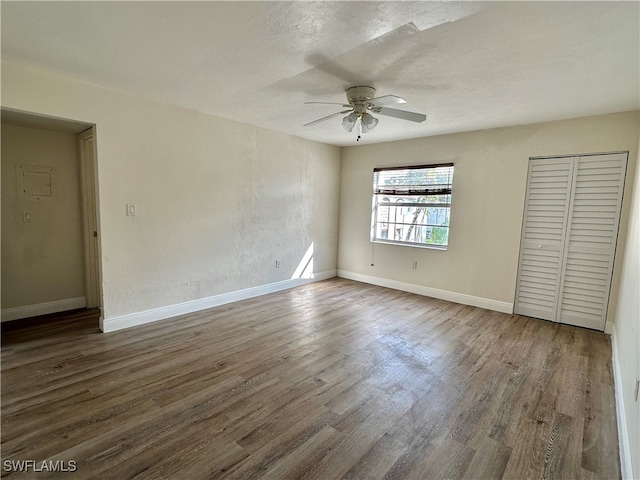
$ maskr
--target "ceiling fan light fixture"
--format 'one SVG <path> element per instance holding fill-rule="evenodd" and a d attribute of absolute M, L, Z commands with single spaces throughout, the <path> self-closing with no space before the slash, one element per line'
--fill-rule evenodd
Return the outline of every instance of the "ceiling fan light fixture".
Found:
<path fill-rule="evenodd" d="M 356 124 L 356 123 L 358 116 L 355 112 L 351 112 L 351 113 L 343 118 L 342 125 L 344 129 L 348 132 L 351 132 Z"/>
<path fill-rule="evenodd" d="M 364 113 L 361 118 L 362 128 L 362 133 L 367 133 L 371 131 L 375 128 L 379 121 L 379 120 L 368 113 Z"/>

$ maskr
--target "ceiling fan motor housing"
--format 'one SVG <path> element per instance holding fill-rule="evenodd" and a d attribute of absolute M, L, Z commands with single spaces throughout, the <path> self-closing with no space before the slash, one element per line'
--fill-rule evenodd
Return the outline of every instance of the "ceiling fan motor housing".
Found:
<path fill-rule="evenodd" d="M 355 86 L 347 89 L 346 92 L 347 99 L 349 104 L 355 106 L 361 105 L 366 107 L 367 101 L 375 97 L 376 89 L 372 87 L 366 86 Z"/>

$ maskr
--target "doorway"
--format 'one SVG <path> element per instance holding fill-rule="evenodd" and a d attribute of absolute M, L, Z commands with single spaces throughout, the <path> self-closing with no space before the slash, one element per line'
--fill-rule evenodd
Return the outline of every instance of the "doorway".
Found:
<path fill-rule="evenodd" d="M 95 125 L 2 108 L 2 321 L 15 320 L 81 308 L 101 306 L 97 177 L 95 139 Z"/>

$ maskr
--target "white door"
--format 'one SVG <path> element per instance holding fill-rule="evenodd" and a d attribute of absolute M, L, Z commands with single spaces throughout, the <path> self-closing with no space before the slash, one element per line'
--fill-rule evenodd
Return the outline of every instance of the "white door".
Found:
<path fill-rule="evenodd" d="M 520 314 L 604 331 L 612 275 L 627 159 L 627 153 L 530 160 L 514 313 Z"/>
<path fill-rule="evenodd" d="M 560 322 L 604 331 L 612 276 L 627 160 L 627 154 L 610 154 L 578 157 L 575 162 L 572 200 L 567 227 L 566 251 L 559 295 L 560 303 L 558 318 Z"/>
<path fill-rule="evenodd" d="M 80 159 L 80 172 L 83 216 L 84 257 L 86 292 L 86 306 L 90 308 L 101 306 L 99 262 L 98 232 L 96 190 L 95 141 L 93 127 L 78 135 Z"/>
<path fill-rule="evenodd" d="M 515 307 L 515 313 L 555 321 L 557 309 L 565 240 L 565 228 L 569 212 L 573 162 L 572 157 L 562 159 L 532 159 L 529 163 L 528 181 L 522 235 Z"/>

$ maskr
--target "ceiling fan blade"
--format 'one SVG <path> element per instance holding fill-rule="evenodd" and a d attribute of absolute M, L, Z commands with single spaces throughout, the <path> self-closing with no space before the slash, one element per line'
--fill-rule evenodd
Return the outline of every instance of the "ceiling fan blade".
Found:
<path fill-rule="evenodd" d="M 318 119 L 303 125 L 304 126 L 310 126 L 327 120 L 332 118 L 346 113 L 351 112 L 351 110 L 344 110 L 346 111 L 337 112 L 327 116 Z"/>
<path fill-rule="evenodd" d="M 386 96 L 377 97 L 372 99 L 367 102 L 375 106 L 394 105 L 403 104 L 407 103 L 405 99 L 394 95 L 384 95 Z"/>
<path fill-rule="evenodd" d="M 334 105 L 339 105 L 345 107 L 352 107 L 351 105 L 347 104 L 340 103 L 326 102 L 319 102 L 313 101 L 311 102 L 303 102 L 306 104 L 315 104 Z"/>
<path fill-rule="evenodd" d="M 418 113 L 405 111 L 391 108 L 382 107 L 374 111 L 378 113 L 384 115 L 415 122 L 419 123 L 426 120 L 426 115 Z"/>

